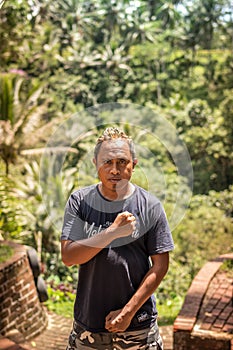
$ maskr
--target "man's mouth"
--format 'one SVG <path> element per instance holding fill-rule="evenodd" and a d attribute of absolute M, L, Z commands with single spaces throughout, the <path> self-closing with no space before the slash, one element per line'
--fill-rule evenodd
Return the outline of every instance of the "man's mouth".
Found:
<path fill-rule="evenodd" d="M 121 178 L 110 178 L 109 181 L 113 183 L 117 183 L 122 180 L 121 179 Z"/>

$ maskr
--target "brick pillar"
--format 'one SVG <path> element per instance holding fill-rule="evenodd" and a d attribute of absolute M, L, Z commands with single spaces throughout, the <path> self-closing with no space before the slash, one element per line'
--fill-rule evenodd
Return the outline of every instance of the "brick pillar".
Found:
<path fill-rule="evenodd" d="M 11 245 L 14 250 L 14 255 L 4 263 L 0 264 L 0 335 L 7 336 L 13 331 L 17 330 L 25 340 L 27 340 L 41 333 L 45 328 L 47 324 L 47 319 L 46 312 L 39 300 L 32 272 L 27 256 L 26 250 L 23 246 L 7 242 L 7 244 Z M 0 242 L 1 243 L 6 244 L 6 242 Z"/>

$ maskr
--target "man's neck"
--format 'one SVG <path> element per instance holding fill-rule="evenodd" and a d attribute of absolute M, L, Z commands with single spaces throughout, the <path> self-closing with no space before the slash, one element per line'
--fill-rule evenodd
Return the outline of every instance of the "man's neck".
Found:
<path fill-rule="evenodd" d="M 106 191 L 104 189 L 101 182 L 98 186 L 100 192 L 103 196 L 104 197 L 109 200 L 116 201 L 123 200 L 131 196 L 133 193 L 135 189 L 135 187 L 132 183 L 128 182 L 124 189 L 115 189 L 111 191 L 110 190 Z"/>

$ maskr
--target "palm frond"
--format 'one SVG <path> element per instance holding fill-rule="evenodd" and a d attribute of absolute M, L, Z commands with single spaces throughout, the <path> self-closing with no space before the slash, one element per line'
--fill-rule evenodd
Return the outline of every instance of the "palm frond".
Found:
<path fill-rule="evenodd" d="M 40 155 L 44 153 L 56 154 L 61 153 L 72 153 L 77 154 L 80 152 L 76 149 L 71 147 L 43 147 L 45 148 L 30 149 L 26 149 L 21 151 L 21 155 L 25 156 L 29 156 Z"/>
<path fill-rule="evenodd" d="M 16 117 L 15 119 L 17 120 L 20 115 L 21 104 L 20 99 L 20 92 L 22 85 L 22 84 L 24 80 L 23 78 L 17 78 L 15 84 L 13 94 L 13 98 L 14 110 Z"/>
<path fill-rule="evenodd" d="M 43 90 L 43 87 L 39 87 L 26 101 L 24 105 L 22 106 L 21 110 L 21 114 L 18 120 L 15 124 L 14 126 L 14 130 L 16 134 L 22 132 L 22 131 L 28 123 L 32 126 L 33 123 L 34 125 L 36 120 L 37 126 L 40 118 L 41 118 L 41 114 L 39 113 L 34 114 L 34 120 L 32 117 L 31 124 L 30 121 L 31 117 L 36 108 L 39 109 L 38 103 L 38 99 L 41 94 Z"/>
<path fill-rule="evenodd" d="M 35 139 L 32 140 L 32 134 L 35 130 L 35 132 L 39 129 L 42 122 L 41 119 L 42 115 L 46 113 L 47 107 L 46 105 L 40 105 L 39 107 L 35 106 L 30 110 L 28 112 L 25 116 L 24 120 L 22 120 L 22 123 L 20 127 L 14 131 L 17 139 L 19 137 L 24 144 L 31 143 L 33 142 L 35 145 Z"/>
<path fill-rule="evenodd" d="M 6 0 L 0 0 L 0 10 L 3 5 L 5 1 Z"/>
<path fill-rule="evenodd" d="M 13 122 L 14 113 L 13 110 L 13 94 L 12 92 L 13 86 L 11 78 L 10 80 L 7 74 L 2 74 L 0 78 L 0 120 L 5 120 L 5 121 L 9 120 L 12 124 Z"/>

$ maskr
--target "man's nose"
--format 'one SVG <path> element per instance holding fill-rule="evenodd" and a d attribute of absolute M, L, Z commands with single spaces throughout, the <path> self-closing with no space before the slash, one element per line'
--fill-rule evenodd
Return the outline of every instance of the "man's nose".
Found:
<path fill-rule="evenodd" d="M 110 170 L 112 174 L 119 174 L 120 172 L 120 170 L 117 162 L 113 162 L 112 165 L 111 170 Z"/>

